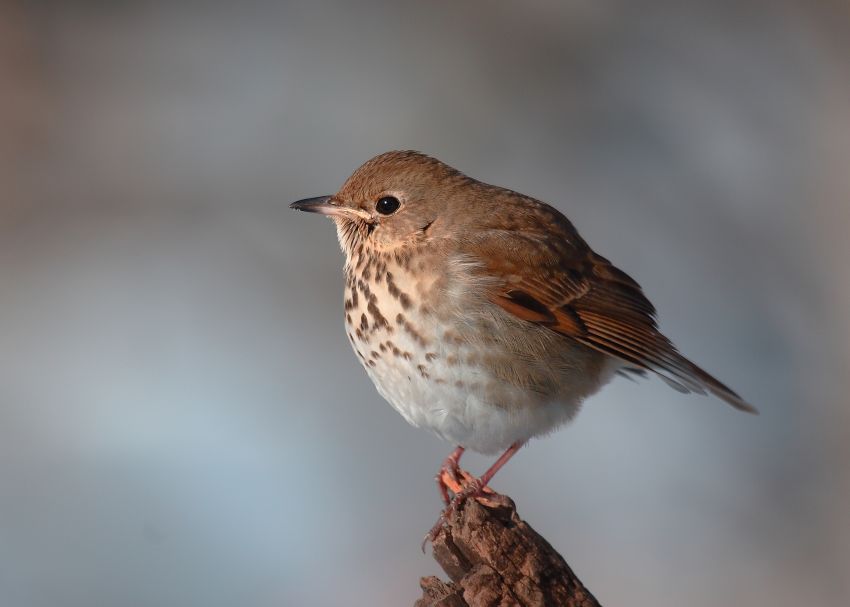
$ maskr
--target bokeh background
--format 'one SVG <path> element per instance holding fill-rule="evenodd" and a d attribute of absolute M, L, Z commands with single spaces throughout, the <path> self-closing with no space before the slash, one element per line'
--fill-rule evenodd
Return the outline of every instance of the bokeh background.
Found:
<path fill-rule="evenodd" d="M 410 605 L 419 594 L 417 579 L 438 569 L 418 545 L 441 508 L 431 477 L 451 446 L 407 424 L 378 396 L 348 348 L 341 321 L 342 261 L 330 222 L 287 210 L 290 200 L 333 192 L 358 165 L 383 150 L 415 148 L 437 156 L 473 176 L 548 200 L 570 216 L 592 246 L 638 279 L 659 309 L 662 326 L 686 353 L 761 408 L 761 417 L 746 416 L 710 399 L 677 394 L 658 381 L 617 381 L 589 401 L 575 424 L 527 448 L 496 478 L 495 487 L 516 497 L 522 515 L 556 546 L 605 605 L 841 605 L 850 602 L 850 238 L 850 9 L 846 2 L 800 0 L 682 1 L 543 0 L 531 2 L 5 2 L 0 5 L 0 604 L 9 607 L 308 605 Z M 480 473 L 489 461 L 470 455 L 465 464 Z"/>

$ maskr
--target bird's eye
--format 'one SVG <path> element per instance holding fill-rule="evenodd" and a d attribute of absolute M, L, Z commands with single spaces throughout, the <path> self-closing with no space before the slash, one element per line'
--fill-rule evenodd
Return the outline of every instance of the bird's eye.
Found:
<path fill-rule="evenodd" d="M 378 199 L 376 206 L 376 211 L 383 215 L 389 215 L 395 212 L 400 206 L 400 201 L 396 197 L 388 196 Z"/>

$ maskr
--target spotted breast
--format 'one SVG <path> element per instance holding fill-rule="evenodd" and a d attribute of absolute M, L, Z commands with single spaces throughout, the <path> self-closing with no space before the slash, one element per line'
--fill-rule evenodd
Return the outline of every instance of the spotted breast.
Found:
<path fill-rule="evenodd" d="M 430 429 L 442 438 L 486 454 L 549 431 L 571 419 L 583 398 L 595 391 L 620 366 L 616 363 L 604 369 L 604 358 L 577 343 L 565 344 L 566 339 L 542 327 L 529 326 L 484 299 L 469 262 L 458 255 L 447 258 L 431 254 L 422 246 L 416 251 L 377 251 L 364 248 L 354 252 L 346 264 L 345 317 L 348 339 L 378 391 L 412 425 Z"/>

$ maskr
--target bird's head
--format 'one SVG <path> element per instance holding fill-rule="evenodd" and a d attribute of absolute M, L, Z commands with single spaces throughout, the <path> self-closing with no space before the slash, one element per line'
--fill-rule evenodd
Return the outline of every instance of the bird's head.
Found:
<path fill-rule="evenodd" d="M 354 172 L 336 194 L 302 200 L 291 204 L 291 208 L 330 216 L 336 224 L 341 247 L 349 258 L 359 245 L 378 250 L 390 250 L 410 245 L 450 232 L 457 226 L 456 217 L 458 210 L 452 202 L 464 186 L 473 181 L 460 172 L 429 156 L 413 151 L 392 151 L 372 158 Z"/>

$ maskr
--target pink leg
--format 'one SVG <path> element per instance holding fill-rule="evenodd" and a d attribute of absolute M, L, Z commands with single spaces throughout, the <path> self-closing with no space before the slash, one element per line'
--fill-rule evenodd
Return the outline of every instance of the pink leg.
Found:
<path fill-rule="evenodd" d="M 448 507 L 450 500 L 448 494 L 448 489 L 442 478 L 444 472 L 448 473 L 451 478 L 456 480 L 459 463 L 461 457 L 465 450 L 463 446 L 457 446 L 451 454 L 444 460 L 438 473 L 435 478 L 443 501 Z"/>
<path fill-rule="evenodd" d="M 479 495 L 483 489 L 495 475 L 513 456 L 525 443 L 523 442 L 515 442 L 507 449 L 481 477 L 468 484 L 461 493 L 457 494 L 452 502 L 452 506 L 458 507 L 453 503 L 459 501 L 462 503 L 465 499 Z"/>
<path fill-rule="evenodd" d="M 526 442 L 515 442 L 505 451 L 481 477 L 470 482 L 458 494 L 457 492 L 449 504 L 446 506 L 437 522 L 423 542 L 423 553 L 425 544 L 429 539 L 433 541 L 452 513 L 460 507 L 468 498 L 480 495 L 484 488 L 494 476 L 512 457 Z M 454 452 L 447 461 L 454 455 Z"/>

